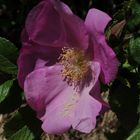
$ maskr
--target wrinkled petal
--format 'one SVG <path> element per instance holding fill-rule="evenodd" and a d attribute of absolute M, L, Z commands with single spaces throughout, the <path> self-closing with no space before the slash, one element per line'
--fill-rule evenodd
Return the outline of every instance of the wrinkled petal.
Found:
<path fill-rule="evenodd" d="M 41 69 L 39 68 L 44 68 L 46 66 L 47 62 L 39 58 L 39 59 L 36 60 L 36 62 L 34 70 Z"/>
<path fill-rule="evenodd" d="M 90 33 L 95 35 L 96 36 L 98 34 L 103 34 L 104 36 L 104 31 L 108 23 L 111 19 L 107 14 L 97 9 L 93 9 L 95 8 L 89 10 L 85 20 L 85 23 L 87 28 Z"/>
<path fill-rule="evenodd" d="M 42 127 L 44 131 L 50 134 L 58 134 L 66 132 L 71 126 L 74 118 L 74 110 L 77 102 L 79 98 L 79 94 L 74 91 L 72 87 L 69 86 L 67 87 L 61 91 L 61 93 L 52 101 L 50 103 L 47 107 L 46 105 L 46 115 L 42 117 L 43 123 Z"/>
<path fill-rule="evenodd" d="M 24 88 L 26 99 L 29 104 L 33 109 L 37 111 L 37 115 L 43 122 L 42 127 L 45 132 L 50 133 L 62 133 L 70 128 L 73 117 L 73 113 L 70 111 L 73 111 L 73 108 L 75 104 L 76 99 L 74 100 L 75 95 L 72 95 L 76 93 L 74 92 L 73 91 L 73 87 L 69 86 L 68 85 L 63 79 L 60 73 L 61 69 L 61 66 L 57 65 L 52 66 L 38 69 L 34 71 L 27 76 L 25 81 Z"/>
<path fill-rule="evenodd" d="M 74 125 L 73 123 L 73 128 L 82 132 L 88 133 L 92 131 L 91 130 L 95 128 L 96 124 L 96 117 L 98 116 L 102 106 L 101 103 L 96 100 L 91 96 L 88 94 L 82 94 L 82 97 L 81 97 L 76 109 L 75 120 Z"/>
<path fill-rule="evenodd" d="M 85 24 L 91 36 L 90 41 L 90 46 L 93 50 L 93 59 L 101 64 L 101 79 L 103 82 L 108 84 L 112 79 L 113 81 L 115 77 L 117 72 L 119 62 L 118 61 L 115 54 L 111 48 L 110 48 L 106 42 L 106 40 L 104 34 L 104 30 L 106 26 L 111 19 L 107 14 L 103 12 L 96 9 L 90 9 L 88 13 L 85 22 Z"/>
<path fill-rule="evenodd" d="M 88 44 L 88 37 L 86 29 L 83 21 L 72 13 L 68 6 L 63 3 L 59 2 L 61 1 L 56 1 L 46 0 L 48 1 L 43 1 L 33 8 L 29 14 L 26 21 L 26 27 L 25 25 L 26 31 L 27 31 L 29 36 L 29 40 L 31 40 L 41 45 L 42 46 L 48 45 L 55 46 L 63 47 L 68 45 L 73 46 L 87 48 Z"/>
<path fill-rule="evenodd" d="M 102 107 L 100 113 L 101 114 L 105 112 L 110 109 L 110 107 L 108 103 L 104 101 L 101 95 L 100 89 L 100 85 L 99 80 L 98 80 L 91 91 L 90 90 L 90 95 L 97 100 L 102 104 Z"/>
<path fill-rule="evenodd" d="M 33 54 L 31 50 L 29 49 L 22 48 L 20 51 L 20 57 L 19 55 L 17 63 L 18 65 L 18 78 L 19 84 L 23 89 L 24 83 L 24 82 L 26 75 L 30 73 L 34 68 L 36 59 L 36 54 Z"/>
<path fill-rule="evenodd" d="M 90 91 L 98 79 L 100 72 L 100 66 L 98 62 L 92 62 L 91 65 L 92 72 L 91 79 L 90 81 L 83 81 L 90 84 L 85 87 L 80 92 L 79 94 L 78 91 L 74 91 L 74 88 L 70 86 L 67 87 L 52 101 L 50 103 L 46 108 L 46 115 L 44 116 L 43 117 L 44 122 L 42 126 L 43 129 L 48 133 L 62 133 L 69 129 L 72 123 L 73 128 L 82 132 L 88 133 L 89 132 L 93 129 L 95 128 L 96 122 L 96 118 L 100 111 L 102 105 L 91 96 L 89 94 Z M 63 124 L 63 128 L 62 126 Z"/>
<path fill-rule="evenodd" d="M 93 72 L 92 75 L 92 80 L 91 80 L 89 85 L 84 88 L 79 92 L 74 90 L 74 87 L 67 84 L 67 82 L 63 81 L 63 77 L 61 75 L 61 67 L 60 65 L 56 65 L 43 68 L 42 68 L 35 70 L 27 76 L 25 81 L 24 88 L 26 99 L 29 104 L 33 109 L 37 111 L 37 114 L 39 118 L 43 121 L 42 127 L 44 131 L 51 134 L 56 133 L 62 133 L 66 131 L 73 125 L 73 129 L 74 128 L 83 132 L 88 132 L 92 130 L 95 126 L 96 122 L 96 117 L 99 113 L 101 109 L 101 104 L 97 101 L 91 96 L 89 94 L 90 91 L 96 82 L 98 78 L 100 71 L 100 67 L 99 63 L 95 62 L 91 64 L 91 68 Z M 92 122 L 89 128 L 86 127 L 89 122 Z M 84 105 L 83 109 L 81 111 L 81 107 Z M 91 108 L 92 112 L 90 114 L 90 110 Z M 81 113 L 78 112 L 80 111 Z M 94 116 L 93 114 L 94 111 Z"/>
<path fill-rule="evenodd" d="M 31 72 L 34 70 L 36 62 L 35 61 L 39 59 L 45 60 L 50 63 L 52 64 L 57 61 L 58 56 L 60 53 L 60 49 L 63 47 L 78 47 L 87 48 L 88 44 L 88 38 L 87 31 L 85 27 L 84 23 L 81 19 L 74 15 L 67 5 L 58 1 L 50 0 L 46 0 L 48 1 L 44 1 L 40 2 L 37 6 L 32 9 L 27 18 L 25 26 L 25 30 L 24 28 L 21 35 L 22 45 L 23 47 L 20 52 L 20 55 L 17 62 L 18 64 L 19 71 L 18 72 L 18 78 L 20 86 L 23 88 L 24 81 L 26 76 Z M 56 48 L 56 46 L 58 47 L 60 48 Z"/>
<path fill-rule="evenodd" d="M 103 81 L 106 85 L 107 84 L 111 81 L 115 79 L 118 69 L 119 62 L 115 54 L 111 48 L 110 48 L 106 42 L 105 38 L 103 37 L 97 40 L 99 41 L 97 43 L 95 40 L 94 45 L 95 45 L 94 50 L 94 60 L 100 62 L 102 71 L 101 72 L 101 77 L 102 83 Z"/>
<path fill-rule="evenodd" d="M 43 59 L 42 60 L 46 61 L 47 64 L 52 64 L 56 62 L 59 54 L 59 50 L 58 49 L 56 50 L 55 48 L 50 50 L 51 49 L 49 49 L 42 47 L 36 46 L 32 46 L 28 44 L 24 44 L 24 45 L 20 51 L 20 55 L 19 55 L 17 63 L 18 65 L 18 77 L 19 85 L 23 88 L 24 85 L 24 81 L 27 75 L 35 69 L 35 66 L 37 62 L 35 62 L 39 59 Z"/>
<path fill-rule="evenodd" d="M 42 109 L 46 108 L 45 103 L 47 104 L 56 96 L 60 93 L 63 88 L 65 88 L 66 84 L 61 78 L 60 80 L 60 66 L 59 66 L 53 65 L 55 66 L 51 66 L 42 68 L 35 70 L 28 75 L 25 80 L 24 87 L 25 94 L 27 101 L 34 110 L 39 111 Z"/>
<path fill-rule="evenodd" d="M 46 0 L 48 1 L 43 1 L 38 4 L 38 5 L 34 7 L 28 15 L 25 26 L 27 33 L 28 31 L 29 39 L 32 40 L 37 43 L 44 46 L 49 44 L 56 44 L 62 42 L 63 42 L 63 38 L 65 41 L 65 32 L 63 23 L 61 19 L 62 19 L 54 8 L 52 2 L 51 4 L 50 0 Z"/>
<path fill-rule="evenodd" d="M 67 12 L 71 10 L 67 10 L 68 8 L 66 7 L 69 7 L 65 4 L 61 2 L 61 4 L 58 0 L 57 3 L 57 9 L 60 14 L 60 16 L 64 17 L 63 18 L 63 21 L 65 25 L 65 31 L 66 31 L 68 46 L 69 44 L 73 47 L 78 47 L 82 48 L 87 49 L 88 45 L 89 37 L 88 39 L 88 34 L 86 28 L 84 24 L 84 21 L 80 19 L 80 18 L 69 12 Z"/>
<path fill-rule="evenodd" d="M 84 88 L 81 92 L 81 96 L 76 106 L 75 114 L 74 119 L 74 121 L 72 125 L 74 129 L 78 130 L 82 132 L 88 133 L 93 129 L 95 128 L 96 124 L 96 117 L 98 116 L 102 106 L 100 102 L 96 100 L 91 96 L 89 94 L 92 89 L 96 83 L 98 79 L 100 72 L 100 64 L 97 62 L 92 62 L 91 64 L 92 74 L 92 78 L 89 85 L 84 87 Z"/>
<path fill-rule="evenodd" d="M 93 62 L 91 67 L 92 69 L 92 71 L 94 79 L 94 86 L 93 84 L 92 88 L 89 93 L 92 97 L 99 101 L 102 105 L 102 109 L 101 109 L 100 113 L 104 113 L 106 111 L 110 108 L 109 104 L 104 101 L 101 96 L 100 87 L 99 76 L 101 71 L 100 68 L 100 64 L 97 62 Z"/>

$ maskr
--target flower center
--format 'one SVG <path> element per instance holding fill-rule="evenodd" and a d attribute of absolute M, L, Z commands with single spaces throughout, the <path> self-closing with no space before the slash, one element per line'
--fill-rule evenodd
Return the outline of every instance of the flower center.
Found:
<path fill-rule="evenodd" d="M 78 49 L 72 48 L 68 48 L 64 47 L 62 50 L 62 53 L 59 58 L 59 62 L 63 67 L 61 71 L 61 73 L 62 75 L 69 84 L 72 85 L 77 86 L 75 85 L 80 84 L 80 80 L 81 82 L 86 76 L 89 70 L 89 65 L 87 57 L 85 55 L 84 51 Z"/>

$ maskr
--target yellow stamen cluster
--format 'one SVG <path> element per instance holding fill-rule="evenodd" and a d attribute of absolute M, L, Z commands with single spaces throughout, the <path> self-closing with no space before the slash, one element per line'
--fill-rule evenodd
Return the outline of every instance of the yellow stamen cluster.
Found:
<path fill-rule="evenodd" d="M 88 60 L 87 59 L 83 51 L 73 48 L 63 48 L 62 50 L 62 54 L 61 54 L 59 59 L 59 63 L 62 64 L 63 67 L 61 71 L 62 77 L 63 75 L 65 79 L 66 79 L 68 83 L 72 85 L 72 84 L 76 85 L 79 84 L 82 79 L 84 79 L 84 78 L 88 72 L 89 68 Z"/>

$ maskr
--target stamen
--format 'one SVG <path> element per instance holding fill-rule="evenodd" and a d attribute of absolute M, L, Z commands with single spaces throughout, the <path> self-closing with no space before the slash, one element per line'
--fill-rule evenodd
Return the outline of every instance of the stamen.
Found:
<path fill-rule="evenodd" d="M 70 85 L 72 85 L 77 86 L 75 85 L 80 84 L 81 80 L 84 79 L 87 74 L 89 70 L 89 64 L 87 59 L 84 53 L 84 51 L 73 48 L 68 48 L 64 47 L 62 50 L 62 53 L 59 58 L 59 62 L 63 67 L 61 71 L 61 73 L 64 78 L 68 83 Z"/>

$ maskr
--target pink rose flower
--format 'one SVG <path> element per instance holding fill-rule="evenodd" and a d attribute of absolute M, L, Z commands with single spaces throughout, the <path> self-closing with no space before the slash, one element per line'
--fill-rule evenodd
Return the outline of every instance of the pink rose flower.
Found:
<path fill-rule="evenodd" d="M 74 15 L 68 6 L 58 0 L 43 0 L 35 7 L 31 11 L 28 16 L 21 36 L 23 45 L 18 60 L 18 78 L 20 86 L 24 89 L 26 99 L 28 103 L 37 113 L 37 117 L 43 122 L 42 127 L 45 132 L 53 134 L 59 134 L 65 132 L 71 127 L 82 132 L 88 133 L 95 128 L 96 122 L 96 118 L 100 113 L 105 111 L 110 106 L 101 99 L 99 79 L 106 84 L 107 84 L 115 78 L 119 63 L 114 52 L 108 45 L 105 38 L 104 31 L 106 26 L 111 19 L 107 14 L 96 9 L 90 9 L 85 20 L 85 21 Z"/>

